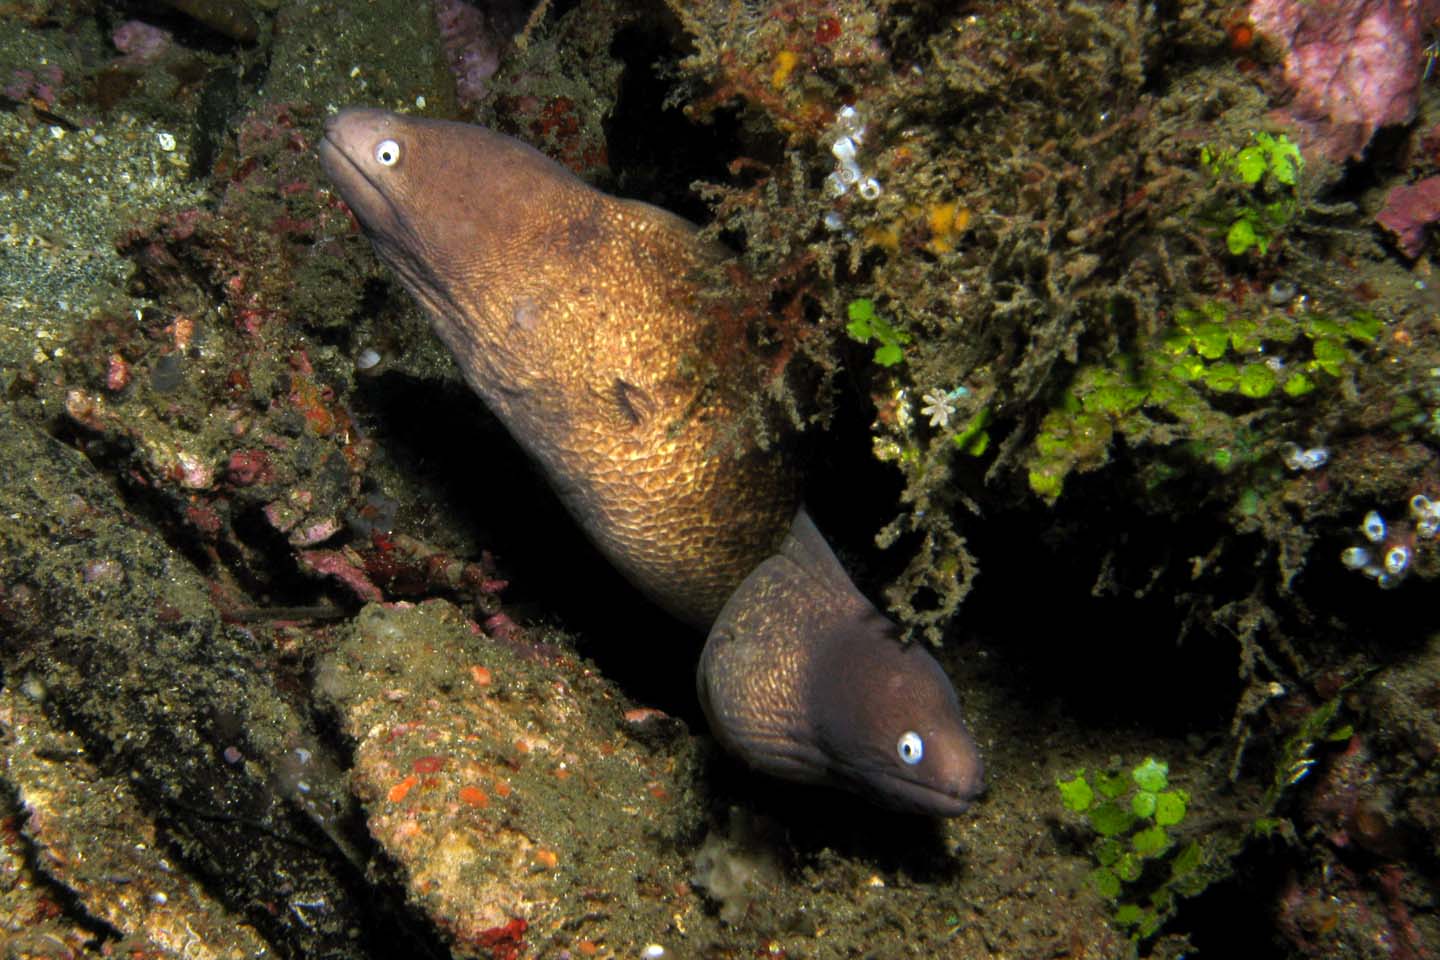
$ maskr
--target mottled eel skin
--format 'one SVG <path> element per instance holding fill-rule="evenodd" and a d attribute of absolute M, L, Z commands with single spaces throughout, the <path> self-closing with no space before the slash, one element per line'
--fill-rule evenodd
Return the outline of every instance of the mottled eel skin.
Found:
<path fill-rule="evenodd" d="M 476 126 L 416 119 L 378 110 L 354 109 L 330 118 L 319 151 L 322 164 L 378 251 L 424 308 L 472 387 L 539 463 L 566 506 L 609 559 L 641 590 L 684 621 L 711 631 L 698 674 L 701 697 L 717 739 L 757 768 L 787 778 L 846 786 L 891 807 L 946 816 L 959 815 L 982 786 L 981 763 L 948 678 L 923 648 L 898 643 L 894 628 L 854 587 L 798 502 L 793 474 L 783 456 L 751 448 L 737 451 L 723 439 L 742 401 L 738 386 L 705 389 L 686 367 L 705 342 L 709 320 L 695 304 L 692 276 L 716 251 L 698 240 L 695 226 L 659 208 L 602 194 L 520 141 Z"/>

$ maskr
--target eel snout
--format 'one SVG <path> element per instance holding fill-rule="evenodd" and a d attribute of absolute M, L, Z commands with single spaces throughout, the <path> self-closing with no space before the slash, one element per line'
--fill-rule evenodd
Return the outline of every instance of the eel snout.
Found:
<path fill-rule="evenodd" d="M 889 808 L 941 816 L 959 816 L 983 789 L 983 762 L 964 721 L 953 685 L 937 661 L 921 645 L 900 643 L 896 627 L 860 595 L 802 508 L 778 554 L 761 563 L 732 595 L 712 628 L 697 674 L 699 695 L 716 738 L 758 770 L 792 780 L 829 783 L 851 789 Z"/>

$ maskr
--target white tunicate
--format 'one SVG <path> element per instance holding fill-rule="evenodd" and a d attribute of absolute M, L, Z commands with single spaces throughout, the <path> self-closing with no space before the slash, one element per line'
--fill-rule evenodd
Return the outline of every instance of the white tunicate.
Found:
<path fill-rule="evenodd" d="M 1436 504 L 1423 494 L 1417 494 L 1410 499 L 1410 507 L 1412 515 L 1417 518 L 1422 518 L 1436 513 Z"/>
<path fill-rule="evenodd" d="M 380 363 L 381 357 L 379 353 L 372 348 L 364 348 L 357 357 L 355 363 L 357 369 L 361 371 L 366 371 L 374 368 Z"/>
<path fill-rule="evenodd" d="M 825 178 L 823 185 L 823 191 L 828 197 L 837 198 L 844 195 L 849 190 L 849 186 L 841 179 L 838 172 L 833 172 Z"/>
<path fill-rule="evenodd" d="M 1365 515 L 1360 528 L 1364 536 L 1373 543 L 1378 543 L 1385 538 L 1387 530 L 1385 522 L 1378 511 L 1372 510 Z"/>
<path fill-rule="evenodd" d="M 859 183 L 858 187 L 858 191 L 863 198 L 867 200 L 875 200 L 883 193 L 883 189 L 879 181 L 872 177 L 869 177 Z"/>
<path fill-rule="evenodd" d="M 1384 556 L 1384 565 L 1386 573 L 1397 577 L 1407 569 L 1410 558 L 1410 553 L 1407 547 L 1398 545 L 1390 548 Z"/>
<path fill-rule="evenodd" d="M 823 224 L 828 231 L 835 232 L 844 228 L 844 217 L 837 211 L 832 210 L 826 213 L 823 219 Z"/>
<path fill-rule="evenodd" d="M 160 131 L 156 133 L 156 140 L 161 151 L 166 152 L 173 152 L 176 148 L 176 139 L 173 134 L 166 131 Z"/>
<path fill-rule="evenodd" d="M 1281 446 L 1280 451 L 1285 466 L 1289 469 L 1299 471 L 1314 470 L 1328 462 L 1328 448 L 1319 447 L 1302 450 L 1299 445 L 1292 442 L 1287 442 Z"/>
<path fill-rule="evenodd" d="M 1340 558 L 1343 565 L 1350 569 L 1361 569 L 1370 563 L 1370 553 L 1364 547 L 1353 546 L 1342 551 Z"/>
<path fill-rule="evenodd" d="M 853 140 L 847 136 L 842 136 L 833 141 L 830 148 L 832 153 L 841 164 L 853 163 L 857 154 L 856 146 Z"/>
<path fill-rule="evenodd" d="M 641 956 L 645 960 L 657 960 L 662 957 L 666 956 L 667 952 L 664 947 L 658 944 L 649 944 L 642 949 Z"/>
<path fill-rule="evenodd" d="M 846 163 L 842 163 L 837 166 L 836 173 L 841 181 L 848 186 L 856 183 L 862 178 L 862 171 L 858 165 L 853 161 Z"/>
<path fill-rule="evenodd" d="M 1437 532 L 1440 532 L 1440 516 L 1429 515 L 1417 522 L 1416 527 L 1416 535 L 1423 539 L 1430 539 L 1434 538 Z"/>
<path fill-rule="evenodd" d="M 863 137 L 865 125 L 857 110 L 852 106 L 846 105 L 838 110 L 836 116 L 836 126 L 842 135 L 851 137 L 857 142 L 863 142 Z"/>

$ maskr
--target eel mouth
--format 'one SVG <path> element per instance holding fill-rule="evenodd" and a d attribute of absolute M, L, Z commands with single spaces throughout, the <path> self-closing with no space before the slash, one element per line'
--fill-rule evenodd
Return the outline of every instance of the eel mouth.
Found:
<path fill-rule="evenodd" d="M 964 814 L 984 791 L 983 778 L 980 774 L 942 788 L 932 784 L 889 774 L 878 774 L 869 770 L 866 775 L 858 776 L 847 771 L 847 776 L 851 783 L 860 784 L 864 794 L 879 797 L 882 804 L 893 809 L 942 817 L 956 817 Z"/>
<path fill-rule="evenodd" d="M 373 179 L 363 164 L 357 161 L 352 154 L 358 148 L 353 135 L 347 136 L 344 127 L 347 114 L 342 113 L 326 119 L 323 136 L 316 147 L 322 168 L 356 218 L 367 232 L 397 221 L 397 211 L 382 186 Z"/>

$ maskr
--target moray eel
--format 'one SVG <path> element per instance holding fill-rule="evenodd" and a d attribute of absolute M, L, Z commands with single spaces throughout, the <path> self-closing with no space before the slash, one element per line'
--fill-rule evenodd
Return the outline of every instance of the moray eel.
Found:
<path fill-rule="evenodd" d="M 838 783 L 891 808 L 949 816 L 963 812 L 982 786 L 982 765 L 976 746 L 966 730 L 954 688 L 936 660 L 918 644 L 900 644 L 895 626 L 862 597 L 802 507 L 780 549 L 749 574 L 726 603 L 711 630 L 697 672 L 700 699 L 716 739 L 761 771 L 792 780 Z"/>
<path fill-rule="evenodd" d="M 713 626 L 697 677 L 716 738 L 755 767 L 783 777 L 845 785 L 892 807 L 948 816 L 960 813 L 981 786 L 981 764 L 943 671 L 923 648 L 898 643 L 894 628 L 855 589 L 798 503 L 798 486 L 786 455 L 734 441 L 748 386 L 740 382 L 707 385 L 693 371 L 695 358 L 713 342 L 715 318 L 697 303 L 693 276 L 722 252 L 701 241 L 693 225 L 659 208 L 602 194 L 529 146 L 482 127 L 412 118 L 379 110 L 349 109 L 329 119 L 319 149 L 322 165 L 379 254 L 425 310 L 471 386 L 535 459 L 566 506 L 607 558 L 655 602 L 702 631 Z"/>

